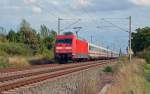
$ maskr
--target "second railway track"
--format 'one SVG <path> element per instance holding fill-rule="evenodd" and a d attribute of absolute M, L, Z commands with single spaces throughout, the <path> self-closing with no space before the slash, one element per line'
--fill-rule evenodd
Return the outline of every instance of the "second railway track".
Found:
<path fill-rule="evenodd" d="M 47 69 L 44 70 L 44 69 L 41 71 L 26 73 L 15 75 L 10 76 L 0 77 L 0 92 L 2 92 L 17 88 L 19 88 L 19 87 L 31 84 L 42 81 L 52 78 L 61 76 L 67 74 L 79 71 L 86 70 L 86 69 L 98 66 L 102 66 L 108 63 L 107 61 L 95 61 L 98 63 L 89 63 L 85 64 L 87 63 L 82 64 L 82 63 L 80 64 L 66 65 L 62 67 L 56 68 L 56 69 L 54 68 L 53 70 Z"/>
<path fill-rule="evenodd" d="M 3 73 L 3 76 L 2 73 L 0 77 L 0 81 L 1 83 L 11 80 L 15 80 L 16 79 L 28 77 L 41 74 L 46 73 L 52 72 L 65 69 L 77 67 L 80 66 L 78 67 L 83 66 L 86 64 L 89 64 L 87 63 L 81 63 L 77 64 L 66 64 L 56 65 L 58 66 L 54 65 L 56 66 L 46 65 L 48 66 L 43 68 L 43 64 L 40 69 L 38 66 L 38 68 L 30 69 L 29 69 L 18 71 L 11 72 Z"/>

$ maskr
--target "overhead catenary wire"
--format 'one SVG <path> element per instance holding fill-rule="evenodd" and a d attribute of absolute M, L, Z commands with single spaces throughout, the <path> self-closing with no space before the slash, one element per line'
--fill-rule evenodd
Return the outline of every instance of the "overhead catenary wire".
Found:
<path fill-rule="evenodd" d="M 119 19 L 123 20 L 124 18 L 124 20 L 129 19 L 127 17 L 125 18 L 126 17 L 122 18 L 117 17 L 119 18 L 100 18 L 103 19 L 113 19 L 118 20 L 116 19 L 121 20 Z"/>
<path fill-rule="evenodd" d="M 62 29 L 60 30 L 63 31 L 67 29 L 71 29 L 69 28 L 76 24 L 80 22 L 82 20 L 80 19 L 79 19 L 73 23 Z"/>
<path fill-rule="evenodd" d="M 62 20 L 69 21 L 78 20 L 74 22 L 70 24 L 62 29 L 61 28 L 59 32 L 62 31 L 66 30 L 67 29 L 71 29 L 72 26 L 80 22 L 82 20 L 80 19 L 76 20 L 78 19 L 72 18 L 67 18 L 67 19 L 62 17 L 58 17 L 58 20 L 61 21 Z M 53 8 L 56 10 L 62 11 L 62 10 L 58 8 L 53 5 Z M 68 17 L 68 13 L 70 15 L 71 14 L 67 12 L 63 10 L 63 12 L 66 12 L 63 14 L 67 14 Z M 66 4 L 69 6 L 70 6 L 70 4 Z M 49 3 L 49 2 L 48 1 L 48 3 Z M 69 16 L 69 17 L 70 17 L 71 16 Z M 60 22 L 59 21 L 59 23 L 60 23 Z"/>
<path fill-rule="evenodd" d="M 98 26 L 99 23 L 95 20 L 91 14 L 89 14 L 88 10 L 83 7 L 81 7 L 82 9 L 87 15 L 96 26 Z"/>
<path fill-rule="evenodd" d="M 85 9 L 83 6 L 82 9 L 85 13 L 90 19 L 90 21 L 91 19 L 93 23 L 97 26 L 99 26 L 99 24 L 98 20 L 94 20 L 96 19 L 89 13 L 88 9 Z M 59 16 L 54 13 L 51 13 L 53 12 L 48 9 L 44 9 L 46 8 L 38 4 L 32 4 L 43 9 L 49 13 L 50 13 L 50 16 L 51 14 L 54 18 L 58 18 Z M 71 24 L 60 30 L 65 31 L 63 30 L 68 29 L 79 22 L 80 21 L 75 21 L 77 22 L 74 22 Z M 127 31 L 119 26 L 115 25 L 115 24 L 108 21 L 110 24 L 120 29 L 120 30 Z M 55 10 L 58 11 L 58 8 L 55 7 L 51 7 Z M 117 19 L 117 18 L 107 18 L 110 19 Z M 107 21 L 106 19 L 105 23 Z M 118 18 L 118 20 L 119 19 L 121 18 Z"/>
<path fill-rule="evenodd" d="M 74 22 L 73 22 L 67 26 L 62 29 L 59 30 L 62 31 L 63 31 L 67 29 L 71 29 L 73 25 L 74 25 L 80 22 L 81 20 L 81 18 L 75 19 L 77 18 L 73 18 L 69 16 L 71 15 L 70 11 L 68 12 L 63 10 L 64 14 L 68 14 L 66 15 L 70 17 L 70 18 L 68 18 L 58 17 L 58 20 L 62 20 L 69 21 L 78 20 Z M 57 8 L 54 4 L 53 7 L 56 11 L 57 10 L 62 11 L 62 9 Z M 70 6 L 70 4 L 64 3 L 68 5 L 66 6 Z M 47 3 L 49 3 L 48 1 Z"/>
<path fill-rule="evenodd" d="M 95 27 L 99 26 L 99 24 L 98 20 L 95 20 L 91 14 L 89 14 L 88 10 L 83 7 L 81 7 L 83 10 L 90 18 L 97 26 Z M 129 19 L 127 18 L 105 18 L 106 19 Z M 118 28 L 122 29 L 122 30 L 124 29 L 110 22 L 111 25 L 114 25 Z M 96 15 L 96 10 L 95 10 L 92 8 L 93 12 L 94 10 Z M 88 6 L 88 5 L 89 4 L 85 5 Z M 103 18 L 101 18 L 101 19 L 105 19 Z M 107 22 L 108 22 L 108 21 L 107 20 Z"/>
<path fill-rule="evenodd" d="M 54 11 L 55 10 L 59 12 L 59 13 L 62 12 L 62 10 L 57 7 L 53 4 L 51 4 L 46 0 L 46 3 L 51 5 L 51 9 L 52 7 Z M 62 18 L 59 16 L 57 16 L 57 18 Z M 64 13 L 65 14 L 68 12 Z M 64 12 L 65 11 L 63 11 L 63 12 Z"/>
<path fill-rule="evenodd" d="M 106 22 L 119 29 L 123 31 L 128 32 L 128 30 L 126 30 L 123 28 L 122 28 L 119 26 L 111 22 L 106 20 L 107 19 L 102 18 L 102 20 Z"/>
<path fill-rule="evenodd" d="M 70 11 L 65 10 L 64 11 L 65 7 L 61 8 L 61 9 L 57 7 L 53 4 L 50 4 L 54 7 L 51 7 L 55 10 L 59 10 L 58 11 L 64 14 L 68 14 L 66 15 L 68 16 L 72 19 L 75 19 L 73 18 L 71 17 L 75 15 L 72 15 Z M 68 5 L 66 5 L 67 7 L 71 5 L 67 3 L 66 0 L 64 1 L 63 2 Z M 45 1 L 49 4 L 51 2 Z M 62 9 L 63 9 L 63 10 L 62 11 Z M 61 18 L 61 17 L 60 16 L 60 18 Z"/>
<path fill-rule="evenodd" d="M 53 13 L 48 9 L 49 10 L 45 9 L 42 5 L 41 7 L 42 4 L 39 5 L 38 3 L 32 3 L 33 6 L 36 6 L 42 9 L 55 18 L 58 18 L 58 15 L 54 14 L 56 13 Z"/>
<path fill-rule="evenodd" d="M 54 13 L 52 13 L 52 11 L 45 9 L 42 5 L 41 7 L 42 4 L 39 5 L 38 3 L 34 3 L 31 5 L 38 7 L 42 9 L 48 13 L 52 16 L 57 19 L 59 19 L 59 18 L 63 20 L 75 20 L 73 18 L 67 19 L 62 18 Z M 72 28 L 70 27 L 76 24 L 80 21 L 82 20 L 80 19 L 76 21 L 66 27 L 61 30 L 62 31 L 66 29 Z M 51 7 L 55 10 L 58 11 L 58 8 L 55 7 Z"/>
<path fill-rule="evenodd" d="M 127 32 L 129 31 L 111 22 L 104 19 L 104 22 L 108 23 L 116 28 L 117 28 L 126 32 Z M 92 20 L 97 26 L 95 27 L 99 26 L 99 21 L 97 25 L 97 23 L 98 19 L 96 22 L 94 18 L 93 20 L 93 15 L 92 17 L 87 10 L 83 8 L 82 8 L 86 14 L 90 17 L 91 20 L 92 18 Z M 125 19 L 129 19 L 127 18 L 105 18 L 108 19 L 116 19 L 114 20 L 122 19 L 120 20 Z M 100 24 L 100 26 L 101 26 L 101 25 Z"/>

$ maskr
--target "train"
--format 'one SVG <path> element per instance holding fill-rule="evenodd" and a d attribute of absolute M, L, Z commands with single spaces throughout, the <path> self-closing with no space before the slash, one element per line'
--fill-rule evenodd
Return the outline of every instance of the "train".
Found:
<path fill-rule="evenodd" d="M 71 35 L 67 35 L 63 34 L 65 35 L 57 35 L 56 38 L 54 54 L 55 55 L 55 59 L 59 61 L 59 62 L 78 61 L 85 61 L 92 60 L 113 59 L 117 58 L 119 55 L 118 53 L 109 49 L 90 43 L 87 41 L 83 39 L 79 39 L 76 35 L 72 34 Z"/>

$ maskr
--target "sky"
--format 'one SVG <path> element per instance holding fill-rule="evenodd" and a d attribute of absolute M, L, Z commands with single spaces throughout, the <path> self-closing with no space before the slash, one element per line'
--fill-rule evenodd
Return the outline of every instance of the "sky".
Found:
<path fill-rule="evenodd" d="M 86 39 L 90 41 L 91 36 L 93 36 L 92 43 L 106 47 L 108 46 L 111 49 L 115 50 L 119 50 L 120 48 L 124 51 L 126 50 L 128 37 L 128 33 L 127 33 L 129 25 L 128 26 L 129 21 L 127 17 L 132 16 L 132 31 L 134 32 L 136 28 L 141 28 L 146 26 L 150 26 L 150 0 L 0 0 L 0 26 L 6 28 L 6 30 L 13 29 L 18 30 L 22 19 L 26 19 L 31 25 L 34 29 L 35 27 L 38 32 L 40 29 L 40 25 L 44 24 L 46 25 L 51 29 L 53 29 L 57 31 L 57 27 L 58 17 L 62 18 L 61 23 L 61 27 L 62 31 L 63 29 L 65 30 L 60 32 L 62 33 L 66 31 L 70 31 L 74 32 L 74 27 L 82 27 L 82 28 L 79 33 L 79 36 Z"/>

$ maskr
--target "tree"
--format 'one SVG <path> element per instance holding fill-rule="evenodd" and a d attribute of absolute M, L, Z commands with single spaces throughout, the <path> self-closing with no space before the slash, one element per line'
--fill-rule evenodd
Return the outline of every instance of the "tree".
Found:
<path fill-rule="evenodd" d="M 40 34 L 42 39 L 43 39 L 48 37 L 50 32 L 49 28 L 45 25 L 41 25 L 41 27 Z"/>
<path fill-rule="evenodd" d="M 46 48 L 51 49 L 53 47 L 55 40 L 56 32 L 53 30 L 49 30 L 49 28 L 45 25 L 41 25 L 40 33 L 41 43 L 42 41 L 41 45 L 45 45 Z"/>
<path fill-rule="evenodd" d="M 0 35 L 7 35 L 6 30 L 5 28 L 0 26 Z"/>
<path fill-rule="evenodd" d="M 30 28 L 31 30 L 30 24 L 31 23 L 29 23 L 24 19 L 23 19 L 20 25 L 21 28 L 23 28 L 23 27 L 29 30 Z"/>
<path fill-rule="evenodd" d="M 6 34 L 6 29 L 4 27 L 0 27 L 0 42 L 6 42 L 7 41 Z"/>
<path fill-rule="evenodd" d="M 132 33 L 132 48 L 135 54 L 144 50 L 148 49 L 150 46 L 150 27 L 146 27 L 144 28 L 139 28 L 135 31 L 137 32 Z"/>
<path fill-rule="evenodd" d="M 48 37 L 45 37 L 43 40 L 44 45 L 49 49 L 53 48 L 56 38 L 56 32 L 53 30 L 51 30 Z"/>
<path fill-rule="evenodd" d="M 17 42 L 17 35 L 14 30 L 11 29 L 8 34 L 7 37 L 7 39 L 11 42 Z"/>
<path fill-rule="evenodd" d="M 20 29 L 18 33 L 19 33 L 20 37 L 21 38 L 23 38 L 19 40 L 23 40 L 21 42 L 28 44 L 29 39 L 29 35 L 31 31 L 32 32 L 30 25 L 27 21 L 23 19 L 20 25 Z"/>
<path fill-rule="evenodd" d="M 17 39 L 17 42 L 22 43 L 24 43 L 24 36 L 23 32 L 19 32 L 21 31 L 17 32 L 17 37 L 16 35 Z"/>
<path fill-rule="evenodd" d="M 57 34 L 56 31 L 52 30 L 51 31 L 50 36 L 51 40 L 51 44 L 54 45 L 55 43 Z"/>
<path fill-rule="evenodd" d="M 32 48 L 36 48 L 38 44 L 38 40 L 36 32 L 36 30 L 31 28 L 29 23 L 25 20 L 22 20 L 20 29 L 18 33 L 18 41 L 26 44 L 32 47 Z"/>

